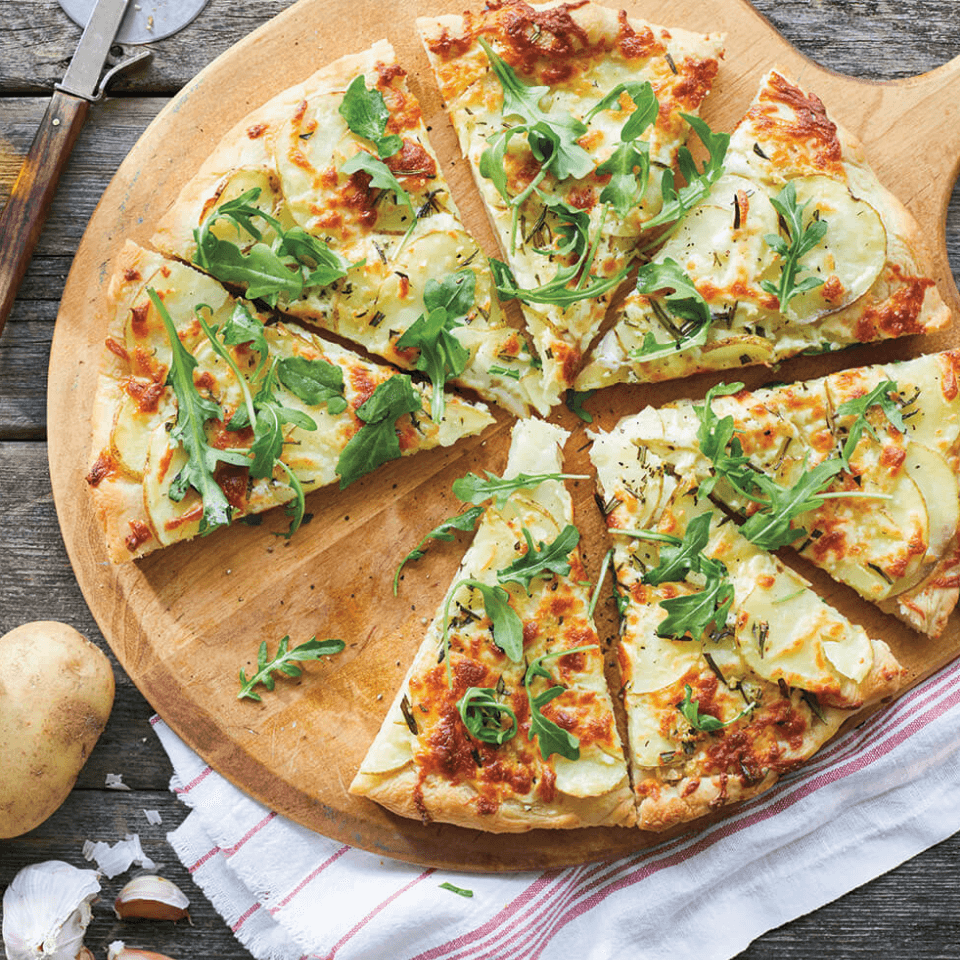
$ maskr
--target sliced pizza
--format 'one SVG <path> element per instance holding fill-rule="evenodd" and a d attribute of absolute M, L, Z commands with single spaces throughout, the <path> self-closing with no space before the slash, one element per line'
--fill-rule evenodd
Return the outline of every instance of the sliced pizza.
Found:
<path fill-rule="evenodd" d="M 713 177 L 727 138 L 713 138 L 697 114 L 711 88 L 722 52 L 722 38 L 655 26 L 592 2 L 531 4 L 516 0 L 488 4 L 481 12 L 418 19 L 418 26 L 439 85 L 507 262 L 495 263 L 499 296 L 519 299 L 543 366 L 545 388 L 553 403 L 574 380 L 584 351 L 598 330 L 613 291 L 623 279 L 641 230 L 661 217 L 668 221 L 679 202 L 673 179 L 678 163 L 691 180 L 698 175 L 683 145 L 693 124 L 712 150 L 705 181 Z"/>
<path fill-rule="evenodd" d="M 497 301 L 486 259 L 464 228 L 428 138 L 422 114 L 389 43 L 382 40 L 363 53 L 341 58 L 252 112 L 227 133 L 160 222 L 152 242 L 164 253 L 191 263 L 291 316 L 342 336 L 401 367 L 426 372 L 436 387 L 450 379 L 522 416 L 530 406 L 546 413 L 536 357 L 524 336 L 505 321 Z"/>
<path fill-rule="evenodd" d="M 904 674 L 887 646 L 847 620 L 812 591 L 808 582 L 742 536 L 735 524 L 698 489 L 696 480 L 679 480 L 646 444 L 641 422 L 629 417 L 609 433 L 597 435 L 591 453 L 611 535 L 622 624 L 618 651 L 627 719 L 629 752 L 640 828 L 661 830 L 769 789 L 782 773 L 794 769 L 830 739 L 854 709 L 894 694 Z"/>
<path fill-rule="evenodd" d="M 870 601 L 924 633 L 938 637 L 957 602 L 960 579 L 960 500 L 957 493 L 960 474 L 960 353 L 950 351 L 901 362 L 842 371 L 820 379 L 747 392 L 739 384 L 711 389 L 704 404 L 684 401 L 636 415 L 637 437 L 671 464 L 679 474 L 707 484 L 714 498 L 749 518 L 741 529 L 754 542 L 769 548 L 789 546 Z"/>
<path fill-rule="evenodd" d="M 916 221 L 875 176 L 857 139 L 832 122 L 819 98 L 800 89 L 777 70 L 765 76 L 757 96 L 731 138 L 722 174 L 707 197 L 682 217 L 650 263 L 640 269 L 636 287 L 576 381 L 577 390 L 586 390 L 621 382 L 651 382 L 750 364 L 773 364 L 798 353 L 834 351 L 855 344 L 938 330 L 949 324 L 951 314 L 936 290 L 930 262 Z"/>
<path fill-rule="evenodd" d="M 627 769 L 604 673 L 604 660 L 591 614 L 589 589 L 577 545 L 571 499 L 559 477 L 564 429 L 538 420 L 522 420 L 514 428 L 508 464 L 502 479 L 480 481 L 473 487 L 474 501 L 493 494 L 472 544 L 350 789 L 372 799 L 400 815 L 498 832 L 522 832 L 530 829 L 632 824 L 635 816 Z"/>
<path fill-rule="evenodd" d="M 384 366 L 371 363 L 292 324 L 269 324 L 251 303 L 231 297 L 217 280 L 128 242 L 121 254 L 108 292 L 108 328 L 93 415 L 93 463 L 87 478 L 105 534 L 110 559 L 120 563 L 279 504 L 289 504 L 294 527 L 303 515 L 303 494 L 339 479 L 342 487 L 391 459 L 477 433 L 494 421 L 485 408 L 448 395 L 442 421 L 431 420 L 431 390 Z"/>

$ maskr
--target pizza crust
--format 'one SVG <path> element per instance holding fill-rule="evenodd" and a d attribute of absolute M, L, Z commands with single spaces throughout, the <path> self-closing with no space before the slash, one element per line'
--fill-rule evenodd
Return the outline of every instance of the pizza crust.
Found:
<path fill-rule="evenodd" d="M 280 298 L 278 308 L 297 319 L 340 336 L 406 370 L 415 367 L 419 351 L 396 346 L 406 330 L 428 310 L 423 301 L 427 283 L 466 270 L 475 284 L 475 304 L 453 334 L 470 355 L 463 372 L 452 381 L 522 417 L 531 406 L 543 414 L 548 411 L 531 347 L 500 309 L 484 254 L 463 228 L 458 210 L 429 139 L 417 101 L 410 92 L 391 45 L 382 39 L 365 52 L 343 57 L 252 111 L 226 134 L 159 223 L 152 241 L 165 254 L 192 263 L 196 253 L 195 230 L 221 203 L 257 186 L 262 191 L 255 203 L 288 226 L 299 225 L 354 265 L 344 278 L 327 287 L 306 289 L 298 300 Z M 387 162 L 424 170 L 424 176 L 398 170 L 397 177 L 418 216 L 407 236 L 410 213 L 389 191 L 371 191 L 365 174 L 344 175 L 339 168 L 356 153 L 371 150 L 371 144 L 351 132 L 338 111 L 347 88 L 357 76 L 383 96 L 390 114 L 388 129 L 404 139 L 403 151 Z"/>
<path fill-rule="evenodd" d="M 652 382 L 757 363 L 771 365 L 805 351 L 831 351 L 855 344 L 941 330 L 950 323 L 950 313 L 932 279 L 932 261 L 916 220 L 881 183 L 867 162 L 861 142 L 830 119 L 819 98 L 798 88 L 781 70 L 768 72 L 753 103 L 731 137 L 723 175 L 708 198 L 685 216 L 652 261 L 675 260 L 693 280 L 714 318 L 702 345 L 692 345 L 645 360 L 638 356 L 648 335 L 662 343 L 672 342 L 669 330 L 658 319 L 659 300 L 631 291 L 611 329 L 604 335 L 575 384 L 579 391 L 624 382 Z M 789 183 L 794 183 L 799 202 L 806 203 L 829 223 L 824 241 L 801 261 L 823 286 L 795 300 L 781 313 L 777 298 L 760 288 L 760 279 L 777 280 L 779 261 L 763 237 L 779 231 L 776 212 L 767 200 Z"/>
<path fill-rule="evenodd" d="M 595 630 L 586 612 L 589 600 L 578 551 L 571 552 L 569 576 L 534 577 L 529 594 L 510 586 L 510 602 L 523 622 L 524 662 L 515 664 L 493 644 L 485 609 L 461 583 L 466 577 L 497 584 L 496 570 L 503 569 L 526 549 L 521 529 L 529 530 L 534 542 L 552 542 L 572 517 L 571 498 L 559 480 L 546 480 L 531 490 L 514 492 L 502 509 L 490 505 L 448 594 L 451 611 L 464 611 L 465 623 L 451 626 L 449 648 L 442 644 L 447 604 L 445 597 L 350 789 L 401 815 L 497 832 L 519 832 L 533 829 L 632 824 L 636 814 Z M 579 758 L 571 761 L 557 753 L 543 759 L 537 737 L 530 737 L 529 706 L 522 682 L 528 663 L 543 654 L 585 646 L 594 648 L 551 660 L 550 673 L 564 693 L 544 707 L 546 715 L 579 738 Z M 516 423 L 505 477 L 560 472 L 560 445 L 568 435 L 563 429 L 536 419 Z M 514 737 L 497 747 L 470 736 L 455 705 L 469 686 L 501 689 L 501 701 L 513 707 L 519 727 Z"/>
<path fill-rule="evenodd" d="M 216 358 L 194 318 L 194 307 L 202 303 L 212 308 L 211 325 L 223 325 L 237 303 L 216 281 L 180 263 L 146 251 L 129 241 L 122 251 L 108 289 L 106 339 L 92 416 L 93 429 L 92 466 L 87 478 L 112 562 L 122 562 L 198 534 L 202 504 L 198 493 L 191 488 L 180 502 L 170 498 L 166 492 L 184 457 L 179 444 L 169 438 L 178 413 L 174 389 L 166 383 L 170 352 L 165 330 L 147 295 L 147 287 L 155 287 L 170 313 L 182 341 L 199 363 L 194 382 L 202 382 L 228 414 L 243 402 L 233 374 Z M 346 410 L 332 415 L 326 407 L 306 405 L 281 385 L 276 389 L 284 404 L 309 415 L 319 428 L 312 432 L 288 426 L 282 460 L 297 474 L 306 493 L 335 481 L 339 454 L 362 425 L 354 410 L 394 371 L 364 360 L 342 347 L 324 341 L 294 325 L 278 323 L 263 328 L 272 356 L 323 359 L 343 370 Z M 430 389 L 414 384 L 423 399 L 423 412 L 416 425 L 406 415 L 398 421 L 398 436 L 403 455 L 439 445 L 448 446 L 461 437 L 479 432 L 494 421 L 484 407 L 448 395 L 443 419 L 438 425 L 430 419 Z M 234 516 L 257 513 L 293 499 L 295 494 L 281 470 L 272 477 L 249 481 L 243 467 L 218 478 L 234 508 Z M 235 360 L 252 376 L 251 352 L 234 347 Z M 236 434 L 224 446 L 249 446 L 253 437 Z M 246 303 L 251 316 L 263 322 L 266 318 Z M 224 426 L 207 423 L 208 432 Z"/>
<path fill-rule="evenodd" d="M 522 83 L 549 86 L 552 108 L 581 120 L 598 100 L 622 82 L 650 80 L 661 105 L 656 124 L 640 138 L 648 141 L 655 170 L 676 167 L 678 149 L 689 135 L 689 126 L 680 114 L 696 115 L 713 82 L 723 50 L 723 37 L 657 26 L 595 3 L 568 4 L 556 2 L 529 5 L 521 0 L 508 0 L 477 13 L 421 18 L 416 22 L 461 145 L 502 250 L 521 288 L 537 288 L 555 273 L 560 259 L 537 253 L 535 248 L 548 246 L 538 231 L 552 229 L 553 217 L 535 196 L 528 199 L 521 210 L 526 235 L 512 245 L 512 214 L 494 184 L 480 173 L 481 157 L 491 136 L 503 129 L 503 91 L 478 40 L 481 36 L 516 70 Z M 572 383 L 587 348 L 599 329 L 613 292 L 609 291 L 564 307 L 553 303 L 520 302 L 543 367 L 543 384 L 552 406 Z M 613 278 L 630 260 L 644 224 L 660 209 L 659 175 L 653 177 L 641 201 L 622 221 L 612 214 L 604 220 L 599 196 L 604 180 L 593 175 L 558 182 L 551 172 L 542 183 L 542 190 L 590 214 L 589 236 L 600 235 L 592 272 L 599 278 Z M 597 165 L 610 157 L 616 146 L 625 116 L 621 110 L 605 110 L 593 119 L 583 141 Z M 506 161 L 515 197 L 521 193 L 537 162 L 515 137 Z"/>

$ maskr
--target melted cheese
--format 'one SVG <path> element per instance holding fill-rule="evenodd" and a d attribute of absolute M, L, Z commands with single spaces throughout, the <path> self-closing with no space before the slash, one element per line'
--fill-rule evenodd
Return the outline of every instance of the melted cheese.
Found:
<path fill-rule="evenodd" d="M 643 224 L 660 210 L 659 179 L 665 167 L 676 167 L 677 152 L 690 130 L 680 114 L 696 115 L 714 77 L 722 45 L 718 36 L 702 36 L 672 28 L 668 31 L 595 4 L 572 6 L 549 3 L 540 5 L 509 4 L 490 6 L 481 13 L 420 19 L 418 25 L 436 77 L 505 256 L 521 289 L 539 287 L 553 277 L 565 260 L 553 253 L 559 239 L 556 217 L 533 195 L 521 206 L 518 238 L 512 238 L 512 212 L 491 181 L 480 174 L 480 161 L 491 137 L 514 123 L 503 115 L 503 91 L 477 39 L 482 36 L 526 84 L 546 87 L 540 108 L 581 120 L 601 98 L 621 83 L 650 81 L 661 106 L 655 125 L 642 135 L 654 164 L 653 186 L 625 219 L 603 214 L 599 196 L 605 181 L 593 174 L 560 182 L 549 172 L 538 189 L 589 213 L 591 239 L 601 233 L 592 271 L 597 277 L 612 277 L 630 260 Z M 542 362 L 546 394 L 556 403 L 562 390 L 571 385 L 583 353 L 596 333 L 610 299 L 610 293 L 567 305 L 521 304 Z M 620 141 L 620 132 L 634 105 L 625 94 L 618 107 L 597 113 L 580 142 L 597 165 L 608 159 Z M 508 145 L 505 163 L 509 195 L 518 197 L 540 170 L 524 136 L 515 136 Z"/>
<path fill-rule="evenodd" d="M 760 363 L 769 365 L 805 351 L 835 350 L 850 344 L 938 328 L 948 321 L 948 312 L 935 293 L 928 297 L 930 264 L 924 263 L 913 239 L 916 228 L 862 160 L 859 146 L 831 123 L 819 101 L 773 73 L 766 77 L 756 98 L 730 140 L 724 173 L 707 198 L 683 217 L 654 258 L 654 263 L 673 258 L 687 272 L 711 311 L 712 321 L 703 343 L 681 340 L 675 350 L 646 360 L 639 354 L 648 336 L 667 345 L 677 337 L 663 318 L 668 312 L 660 294 L 629 293 L 611 329 L 604 335 L 574 386 L 581 391 L 621 382 L 652 382 Z M 824 238 L 801 258 L 796 279 L 815 278 L 821 285 L 790 298 L 784 309 L 766 284 L 778 289 L 784 262 L 765 238 L 774 234 L 790 243 L 771 202 L 788 182 L 793 184 L 805 228 L 815 217 L 829 224 Z"/>
<path fill-rule="evenodd" d="M 492 627 L 479 591 L 461 582 L 467 579 L 498 585 L 497 573 L 527 550 L 524 529 L 537 541 L 551 542 L 573 518 L 571 498 L 559 481 L 545 481 L 533 490 L 514 492 L 501 509 L 489 505 L 448 594 L 428 630 L 415 660 L 352 789 L 380 798 L 379 787 L 388 783 L 392 771 L 405 767 L 409 749 L 420 813 L 432 819 L 470 823 L 482 829 L 513 829 L 505 811 L 523 809 L 519 822 L 529 828 L 548 820 L 559 827 L 605 822 L 610 804 L 620 808 L 629 794 L 626 767 L 606 684 L 596 631 L 588 614 L 589 593 L 578 551 L 570 553 L 570 576 L 535 577 L 528 593 L 518 584 L 506 583 L 510 604 L 522 620 L 524 660 L 515 664 L 493 642 Z M 542 708 L 544 715 L 579 738 L 580 759 L 568 760 L 556 753 L 544 760 L 533 732 L 523 680 L 527 664 L 546 653 L 590 645 L 595 648 L 546 662 L 552 680 L 536 679 L 531 686 L 534 696 L 557 684 L 564 690 Z M 536 419 L 516 423 L 505 477 L 561 471 L 560 446 L 568 435 L 563 429 Z M 518 733 L 500 747 L 471 737 L 455 706 L 470 686 L 494 688 L 517 715 Z M 400 723 L 399 704 L 406 698 L 418 729 L 414 737 Z M 443 644 L 446 610 L 450 616 L 448 650 Z M 621 809 L 616 822 L 631 822 L 633 811 Z"/>

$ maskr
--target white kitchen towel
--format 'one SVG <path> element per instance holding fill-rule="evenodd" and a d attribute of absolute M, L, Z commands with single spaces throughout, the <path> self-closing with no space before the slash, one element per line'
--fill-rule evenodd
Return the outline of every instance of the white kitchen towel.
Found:
<path fill-rule="evenodd" d="M 728 960 L 764 932 L 817 908 L 960 830 L 960 661 L 951 665 L 821 751 L 814 759 L 764 794 L 739 806 L 731 817 L 623 859 L 543 872 L 494 875 L 427 869 L 385 859 L 314 834 L 258 804 L 213 771 L 157 717 L 153 724 L 175 768 L 171 787 L 193 811 L 169 839 L 183 863 L 240 940 L 260 960 L 483 960 L 611 960 L 616 958 Z M 441 886 L 445 883 L 473 895 L 467 896 Z"/>

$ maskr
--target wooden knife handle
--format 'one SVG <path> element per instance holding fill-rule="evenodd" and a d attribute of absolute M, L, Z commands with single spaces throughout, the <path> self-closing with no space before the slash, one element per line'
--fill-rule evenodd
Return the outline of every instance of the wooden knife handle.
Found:
<path fill-rule="evenodd" d="M 57 90 L 53 95 L 15 183 L 8 203 L 0 215 L 0 333 L 2 331 L 13 304 L 19 284 L 28 265 L 55 192 L 58 180 L 89 111 L 89 101 Z"/>

